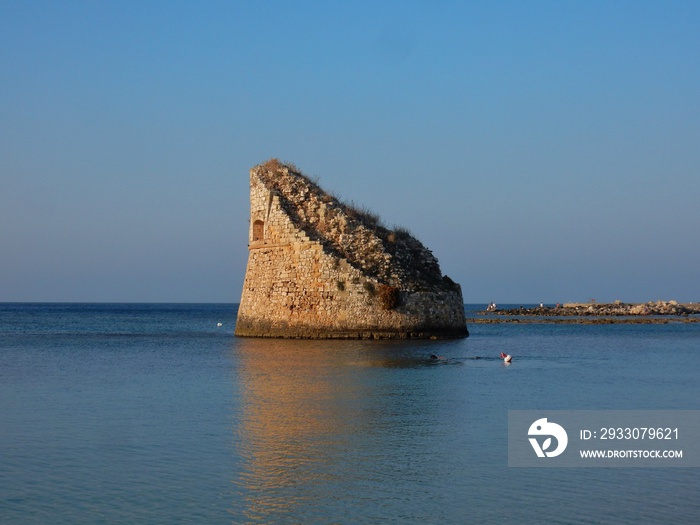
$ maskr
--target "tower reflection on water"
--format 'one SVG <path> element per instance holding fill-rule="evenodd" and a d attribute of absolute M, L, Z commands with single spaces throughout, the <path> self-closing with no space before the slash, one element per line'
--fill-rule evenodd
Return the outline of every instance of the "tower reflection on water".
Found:
<path fill-rule="evenodd" d="M 409 385 L 389 368 L 418 368 L 431 366 L 424 350 L 417 350 L 414 357 L 396 342 L 318 341 L 263 339 L 238 339 L 238 379 L 241 413 L 234 428 L 234 445 L 241 467 L 234 481 L 242 509 L 233 510 L 250 522 L 306 522 L 349 519 L 363 508 L 362 501 L 387 496 L 384 504 L 398 508 L 409 503 L 395 486 L 396 480 L 413 481 L 431 472 L 429 446 L 440 416 L 429 403 L 424 381 L 412 381 Z"/>

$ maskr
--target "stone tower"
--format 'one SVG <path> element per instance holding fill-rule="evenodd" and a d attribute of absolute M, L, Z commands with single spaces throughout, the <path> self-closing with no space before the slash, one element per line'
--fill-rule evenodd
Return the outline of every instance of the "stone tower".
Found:
<path fill-rule="evenodd" d="M 375 215 L 344 204 L 322 190 L 294 167 L 273 159 L 253 168 L 250 173 L 250 201 L 249 256 L 235 332 L 239 336 L 302 338 L 411 338 L 464 337 L 468 335 L 460 286 L 442 274 L 437 259 L 406 230 L 390 230 L 382 226 Z"/>

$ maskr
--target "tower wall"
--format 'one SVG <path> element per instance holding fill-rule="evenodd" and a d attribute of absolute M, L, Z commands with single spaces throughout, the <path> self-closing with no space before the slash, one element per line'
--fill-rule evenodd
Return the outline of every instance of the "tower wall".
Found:
<path fill-rule="evenodd" d="M 467 335 L 461 290 L 425 291 L 394 289 L 393 303 L 389 304 L 381 296 L 390 287 L 352 265 L 318 240 L 312 238 L 292 221 L 289 210 L 285 210 L 279 192 L 266 186 L 257 171 L 251 169 L 249 256 L 235 331 L 238 336 L 303 338 L 397 338 L 462 337 Z"/>

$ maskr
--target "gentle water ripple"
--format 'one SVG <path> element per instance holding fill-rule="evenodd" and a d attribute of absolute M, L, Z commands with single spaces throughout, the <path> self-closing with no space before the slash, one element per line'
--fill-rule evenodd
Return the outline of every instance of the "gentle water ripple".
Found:
<path fill-rule="evenodd" d="M 698 469 L 516 469 L 507 467 L 507 410 L 512 409 L 668 409 L 699 409 L 697 368 L 700 363 L 700 328 L 692 326 L 481 325 L 470 327 L 472 337 L 457 341 L 294 341 L 237 339 L 232 336 L 235 307 L 228 305 L 0 305 L 0 523 L 40 524 L 145 523 L 559 523 L 576 524 L 697 523 L 700 519 Z M 514 364 L 506 367 L 497 357 L 501 351 L 514 355 Z"/>

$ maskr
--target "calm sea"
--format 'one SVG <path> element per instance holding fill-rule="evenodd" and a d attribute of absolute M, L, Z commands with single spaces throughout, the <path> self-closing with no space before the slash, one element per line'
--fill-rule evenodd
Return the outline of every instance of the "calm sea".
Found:
<path fill-rule="evenodd" d="M 450 341 L 296 341 L 234 338 L 236 305 L 162 304 L 0 304 L 0 524 L 338 523 L 573 523 L 577 524 L 700 523 L 700 468 L 508 468 L 507 463 L 507 414 L 509 409 L 700 409 L 700 324 L 634 325 L 471 325 L 469 339 Z M 509 367 L 496 358 L 501 351 L 515 356 Z M 431 353 L 446 357 L 435 363 Z"/>

